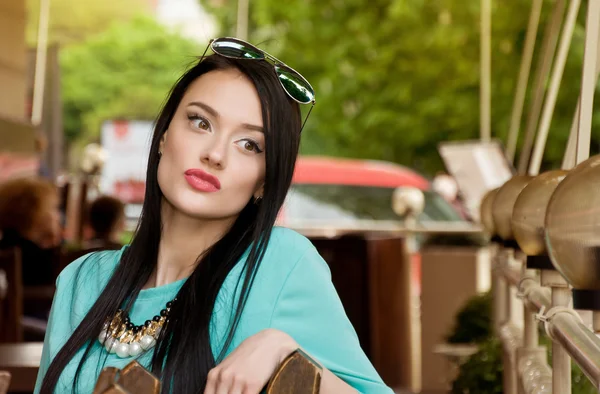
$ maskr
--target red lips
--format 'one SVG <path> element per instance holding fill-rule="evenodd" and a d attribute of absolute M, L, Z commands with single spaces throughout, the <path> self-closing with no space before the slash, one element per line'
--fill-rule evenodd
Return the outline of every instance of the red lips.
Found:
<path fill-rule="evenodd" d="M 186 180 L 194 189 L 205 192 L 215 192 L 221 189 L 220 181 L 215 176 L 211 175 L 200 169 L 189 169 L 184 173 Z"/>

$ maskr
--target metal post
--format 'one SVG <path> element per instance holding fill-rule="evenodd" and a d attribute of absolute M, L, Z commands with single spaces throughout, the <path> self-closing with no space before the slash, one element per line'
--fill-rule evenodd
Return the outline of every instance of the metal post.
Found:
<path fill-rule="evenodd" d="M 566 19 L 564 24 L 558 52 L 551 78 L 550 85 L 546 99 L 539 127 L 534 149 L 529 168 L 529 175 L 538 175 L 540 170 L 543 155 L 551 123 L 552 117 L 557 100 L 560 86 L 574 30 L 581 1 L 579 0 L 571 0 Z"/>
<path fill-rule="evenodd" d="M 579 96 L 569 135 L 567 146 L 563 158 L 561 169 L 567 170 L 572 169 L 575 165 L 575 160 L 577 141 L 577 137 L 581 104 L 581 96 Z M 600 39 L 597 39 L 597 45 L 596 72 L 594 84 L 596 84 L 600 76 L 600 59 L 597 57 L 600 56 Z"/>
<path fill-rule="evenodd" d="M 486 142 L 490 141 L 491 137 L 491 0 L 481 0 L 481 32 L 480 65 L 481 69 L 480 73 L 480 135 L 481 141 Z"/>
<path fill-rule="evenodd" d="M 593 311 L 592 316 L 592 327 L 594 332 L 596 333 L 600 333 L 600 312 L 596 311 Z"/>
<path fill-rule="evenodd" d="M 596 86 L 594 83 L 596 77 L 597 41 L 599 37 L 600 29 L 600 0 L 589 0 L 588 4 L 586 24 L 586 32 L 583 71 L 581 90 L 581 109 L 579 112 L 579 119 L 577 145 L 576 152 L 576 165 L 589 158 L 590 152 L 591 130 L 594 95 Z"/>
<path fill-rule="evenodd" d="M 523 305 L 524 315 L 524 342 L 523 344 L 525 349 L 533 349 L 538 347 L 539 343 L 539 337 L 537 321 L 534 313 L 527 308 L 525 304 Z M 535 270 L 526 270 L 525 277 L 535 277 Z M 532 279 L 536 281 L 538 279 Z"/>
<path fill-rule="evenodd" d="M 506 276 L 503 276 L 504 294 L 504 309 L 505 317 L 501 324 L 500 331 L 502 337 L 512 343 L 505 343 L 503 354 L 504 373 L 503 374 L 503 386 L 505 394 L 518 394 L 517 364 L 516 360 L 517 354 L 517 350 L 521 345 L 522 338 L 517 339 L 516 333 L 511 332 L 517 329 L 511 321 L 514 307 L 511 283 Z M 505 269 L 509 269 L 511 261 L 513 257 L 513 253 L 512 249 L 502 248 L 500 251 L 498 265 L 500 273 Z"/>
<path fill-rule="evenodd" d="M 553 390 L 557 393 L 571 393 L 571 359 L 568 353 L 560 344 L 553 340 L 552 349 Z M 568 307 L 571 299 L 571 292 L 565 280 L 565 287 L 552 287 L 552 307 L 561 306 Z"/>
<path fill-rule="evenodd" d="M 571 393 L 571 359 L 568 353 L 557 341 L 553 340 L 552 347 L 552 362 L 553 392 L 558 393 Z M 568 284 L 559 272 L 555 271 L 545 270 L 542 273 L 542 285 L 551 287 L 552 308 L 559 307 L 569 307 L 571 302 L 571 291 Z"/>
<path fill-rule="evenodd" d="M 237 21 L 236 33 L 236 37 L 244 40 L 248 40 L 248 29 L 249 7 L 249 0 L 238 0 Z"/>
<path fill-rule="evenodd" d="M 513 163 L 515 154 L 523 110 L 533 54 L 542 6 L 543 0 L 533 0 L 531 9 L 523 51 L 514 101 L 512 111 L 506 151 L 506 155 L 509 161 Z"/>
<path fill-rule="evenodd" d="M 497 336 L 499 334 L 500 328 L 506 319 L 507 318 L 505 300 L 506 302 L 506 294 L 508 291 L 508 286 L 505 279 L 504 279 L 499 271 L 495 270 L 493 277 L 492 289 L 493 293 L 493 300 L 494 304 L 493 308 L 494 324 L 494 330 Z"/>
<path fill-rule="evenodd" d="M 33 125 L 38 126 L 41 122 L 43 110 L 43 103 L 46 75 L 46 64 L 48 33 L 50 0 L 40 0 L 40 12 L 38 28 L 37 49 L 36 56 L 32 110 L 31 121 Z"/>
<path fill-rule="evenodd" d="M 556 0 L 552 12 L 550 19 L 546 24 L 540 57 L 536 69 L 537 74 L 533 87 L 533 97 L 527 120 L 526 129 L 523 146 L 519 157 L 518 170 L 519 174 L 525 174 L 527 170 L 532 147 L 534 140 L 542 107 L 545 91 L 545 86 L 551 67 L 555 52 L 566 3 L 565 0 Z"/>

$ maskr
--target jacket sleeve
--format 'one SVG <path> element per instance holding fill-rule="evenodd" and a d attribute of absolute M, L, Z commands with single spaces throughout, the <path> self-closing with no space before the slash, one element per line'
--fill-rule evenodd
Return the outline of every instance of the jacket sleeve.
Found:
<path fill-rule="evenodd" d="M 341 302 L 331 280 L 331 274 L 327 264 L 312 245 L 297 262 L 288 275 L 281 289 L 274 308 L 270 326 L 287 333 L 309 354 L 325 367 L 361 393 L 378 394 L 393 394 L 392 390 L 385 385 L 361 348 L 355 331 L 347 317 Z"/>

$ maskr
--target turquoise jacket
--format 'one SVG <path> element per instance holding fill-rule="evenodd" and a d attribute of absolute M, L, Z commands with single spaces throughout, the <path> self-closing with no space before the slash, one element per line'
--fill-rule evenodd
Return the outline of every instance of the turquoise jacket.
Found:
<path fill-rule="evenodd" d="M 267 328 L 274 328 L 286 332 L 308 353 L 323 365 L 361 393 L 386 394 L 394 393 L 382 381 L 360 347 L 356 333 L 348 319 L 332 283 L 329 268 L 308 239 L 291 230 L 277 227 L 273 231 L 267 250 L 259 268 L 232 344 L 226 352 L 228 354 L 247 338 Z M 65 268 L 57 280 L 57 289 L 51 311 L 35 393 L 39 393 L 43 378 L 52 360 L 85 316 L 102 291 L 120 260 L 123 250 L 97 252 L 78 259 Z M 211 348 L 216 357 L 221 351 L 236 297 L 236 285 L 242 273 L 242 264 L 238 263 L 227 277 L 217 297 L 211 321 Z M 186 279 L 163 286 L 142 290 L 130 313 L 133 324 L 141 324 L 159 312 L 167 302 L 173 299 Z M 79 376 L 77 393 L 91 393 L 100 371 L 105 366 L 123 367 L 133 359 L 108 354 L 97 340 Z M 81 348 L 64 370 L 55 389 L 56 394 L 71 392 L 76 369 L 84 352 Z M 138 356 L 138 361 L 145 366 L 150 365 L 151 351 Z"/>

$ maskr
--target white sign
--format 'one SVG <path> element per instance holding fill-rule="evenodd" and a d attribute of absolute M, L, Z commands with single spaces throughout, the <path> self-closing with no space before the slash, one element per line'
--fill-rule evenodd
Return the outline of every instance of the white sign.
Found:
<path fill-rule="evenodd" d="M 439 152 L 450 175 L 454 177 L 465 200 L 466 207 L 472 218 L 479 219 L 479 207 L 482 199 L 487 192 L 502 185 L 514 175 L 514 169 L 505 156 L 501 144 L 495 141 L 487 143 L 476 141 L 462 141 L 460 142 L 449 142 L 440 144 Z"/>
<path fill-rule="evenodd" d="M 106 160 L 102 172 L 100 184 L 101 193 L 115 196 L 127 204 L 142 204 L 144 196 L 147 161 L 154 123 L 149 121 L 107 121 L 102 125 L 101 134 L 101 142 L 106 154 Z"/>

